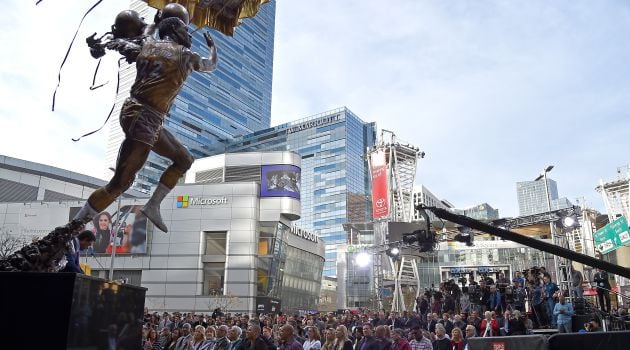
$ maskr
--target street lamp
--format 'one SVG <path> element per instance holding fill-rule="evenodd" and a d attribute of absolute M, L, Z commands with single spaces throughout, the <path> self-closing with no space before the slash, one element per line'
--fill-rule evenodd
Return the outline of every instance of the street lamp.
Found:
<path fill-rule="evenodd" d="M 117 242 L 116 242 L 121 216 L 121 204 L 122 194 L 120 194 L 118 198 L 118 205 L 116 221 L 112 226 L 111 238 L 112 240 L 112 251 L 110 260 L 109 279 L 111 281 L 113 281 L 114 267 L 114 261 L 116 254 Z M 115 173 L 115 168 L 109 166 L 109 170 Z"/>

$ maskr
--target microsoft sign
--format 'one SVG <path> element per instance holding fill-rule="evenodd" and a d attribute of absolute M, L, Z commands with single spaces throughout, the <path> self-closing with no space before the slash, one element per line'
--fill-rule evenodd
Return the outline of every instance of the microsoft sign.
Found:
<path fill-rule="evenodd" d="M 606 254 L 617 249 L 622 246 L 630 244 L 630 236 L 627 219 L 622 216 L 609 224 L 598 230 L 593 235 L 593 236 L 597 250 L 602 254 Z"/>
<path fill-rule="evenodd" d="M 227 197 L 212 197 L 208 198 L 202 197 L 182 196 L 178 196 L 176 204 L 177 208 L 186 208 L 190 206 L 210 206 L 214 205 L 227 204 Z"/>

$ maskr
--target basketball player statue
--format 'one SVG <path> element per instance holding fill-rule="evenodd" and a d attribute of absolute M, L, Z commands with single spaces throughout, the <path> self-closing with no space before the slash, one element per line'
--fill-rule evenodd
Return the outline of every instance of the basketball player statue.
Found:
<path fill-rule="evenodd" d="M 94 39 L 94 35 L 87 40 L 93 57 L 103 56 L 105 48 L 118 51 L 130 62 L 135 62 L 137 71 L 136 79 L 131 88 L 130 97 L 125 100 L 120 113 L 119 121 L 125 137 L 121 145 L 114 174 L 109 183 L 95 191 L 74 218 L 86 222 L 106 208 L 131 186 L 136 174 L 143 166 L 151 151 L 169 159 L 173 162 L 163 173 L 152 196 L 141 210 L 155 226 L 164 232 L 168 232 L 160 213 L 160 204 L 193 163 L 193 158 L 186 148 L 168 131 L 163 128 L 164 119 L 186 79 L 193 70 L 201 72 L 212 72 L 216 67 L 217 60 L 216 47 L 209 33 L 203 33 L 209 50 L 209 57 L 205 58 L 190 50 L 192 38 L 188 32 L 189 14 L 182 5 L 173 3 L 168 5 L 156 16 L 154 25 L 146 25 L 135 11 L 123 11 L 116 17 L 116 23 L 112 28 L 113 39 L 103 42 L 99 39 Z M 158 38 L 153 37 L 156 30 Z"/>

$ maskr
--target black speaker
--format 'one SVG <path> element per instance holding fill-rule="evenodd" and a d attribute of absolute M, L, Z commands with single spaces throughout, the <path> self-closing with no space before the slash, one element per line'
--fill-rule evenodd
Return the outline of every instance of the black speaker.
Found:
<path fill-rule="evenodd" d="M 573 303 L 574 310 L 576 315 L 582 315 L 586 314 L 586 303 L 584 298 L 574 298 Z"/>

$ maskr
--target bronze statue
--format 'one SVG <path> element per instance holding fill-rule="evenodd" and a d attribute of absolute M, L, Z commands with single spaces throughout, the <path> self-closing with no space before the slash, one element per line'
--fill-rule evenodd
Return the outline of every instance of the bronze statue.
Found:
<path fill-rule="evenodd" d="M 121 53 L 129 63 L 135 62 L 137 70 L 136 80 L 132 87 L 130 96 L 123 105 L 119 121 L 126 136 L 120 149 L 115 173 L 109 183 L 92 194 L 85 205 L 68 224 L 56 228 L 43 238 L 24 247 L 5 258 L 0 259 L 0 271 L 29 271 L 52 272 L 59 271 L 63 266 L 63 260 L 70 241 L 83 230 L 86 223 L 116 200 L 132 183 L 136 173 L 143 165 L 152 150 L 174 162 L 162 175 L 159 185 L 142 211 L 160 230 L 168 232 L 160 216 L 160 203 L 180 178 L 191 166 L 193 158 L 183 145 L 169 132 L 162 127 L 164 117 L 191 71 L 210 72 L 216 68 L 217 57 L 215 45 L 209 33 L 203 33 L 210 52 L 209 59 L 191 51 L 191 37 L 187 30 L 189 19 L 188 11 L 180 4 L 168 4 L 156 16 L 153 24 L 147 25 L 135 11 L 125 10 L 117 16 L 111 32 L 98 39 L 93 35 L 86 39 L 93 57 L 98 58 L 105 54 L 105 49 L 115 50 Z M 154 37 L 156 29 L 160 39 Z"/>
<path fill-rule="evenodd" d="M 203 58 L 197 53 L 190 50 L 192 38 L 187 29 L 189 18 L 187 10 L 181 5 L 174 3 L 168 5 L 157 15 L 152 25 L 146 25 L 135 11 L 124 11 L 119 14 L 112 29 L 113 39 L 103 42 L 93 35 L 87 40 L 93 57 L 103 56 L 105 48 L 118 51 L 130 62 L 135 62 L 137 71 L 136 79 L 131 89 L 130 97 L 124 102 L 120 115 L 120 124 L 125 134 L 125 138 L 121 145 L 114 175 L 108 184 L 94 192 L 75 218 L 86 222 L 110 205 L 126 190 L 131 186 L 136 174 L 144 164 L 151 150 L 173 162 L 164 172 L 154 193 L 142 210 L 149 220 L 162 231 L 168 232 L 160 214 L 160 203 L 176 184 L 178 180 L 192 166 L 193 158 L 186 148 L 168 131 L 163 128 L 163 120 L 189 74 L 194 70 L 201 72 L 212 72 L 216 67 L 217 58 L 215 45 L 209 33 L 203 33 L 210 52 L 209 58 Z M 160 39 L 155 39 L 153 33 L 156 29 Z"/>

